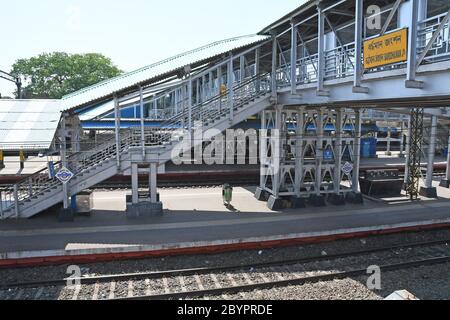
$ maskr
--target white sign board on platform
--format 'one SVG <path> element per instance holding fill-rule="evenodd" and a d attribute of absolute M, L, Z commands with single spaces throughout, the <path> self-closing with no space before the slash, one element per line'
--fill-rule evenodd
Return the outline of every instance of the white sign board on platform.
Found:
<path fill-rule="evenodd" d="M 64 167 L 61 170 L 60 169 L 56 175 L 56 178 L 64 184 L 67 184 L 74 176 L 74 175 L 71 171 Z"/>

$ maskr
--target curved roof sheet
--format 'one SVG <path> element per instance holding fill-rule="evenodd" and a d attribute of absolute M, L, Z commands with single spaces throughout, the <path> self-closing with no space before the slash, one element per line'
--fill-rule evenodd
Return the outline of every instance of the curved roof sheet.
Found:
<path fill-rule="evenodd" d="M 267 40 L 270 37 L 262 35 L 249 35 L 216 42 L 202 47 L 167 59 L 137 70 L 99 83 L 63 97 L 62 101 L 64 110 L 69 110 L 103 98 L 109 97 L 113 94 L 170 73 L 189 65 L 199 63 L 231 51 L 238 49 Z"/>

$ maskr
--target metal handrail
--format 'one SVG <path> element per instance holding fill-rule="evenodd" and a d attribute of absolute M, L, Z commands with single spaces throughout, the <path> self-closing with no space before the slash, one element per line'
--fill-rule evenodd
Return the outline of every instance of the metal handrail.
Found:
<path fill-rule="evenodd" d="M 225 94 L 217 95 L 190 108 L 191 125 L 200 120 L 203 126 L 211 125 L 219 119 L 230 114 L 252 100 L 271 91 L 270 73 L 263 73 L 243 80 L 233 86 L 233 103 L 231 109 L 229 103 L 229 88 Z M 67 158 L 68 167 L 74 174 L 76 178 L 82 174 L 109 159 L 114 159 L 119 154 L 125 153 L 132 147 L 138 147 L 142 145 L 141 130 L 133 129 L 122 132 L 118 151 L 114 137 L 87 151 L 72 154 Z M 3 219 L 13 215 L 13 210 L 17 211 L 20 204 L 60 186 L 60 182 L 54 177 L 49 176 L 48 168 L 44 168 L 16 184 L 11 188 L 0 193 L 0 211 Z M 182 113 L 167 121 L 163 122 L 159 128 L 145 129 L 145 146 L 163 146 L 171 143 L 174 137 L 173 133 L 181 129 L 186 129 L 190 111 L 185 109 Z M 4 213 L 9 211 L 9 215 L 5 218 Z M 61 166 L 61 161 L 55 164 Z M 221 109 L 221 105 L 226 106 Z"/>

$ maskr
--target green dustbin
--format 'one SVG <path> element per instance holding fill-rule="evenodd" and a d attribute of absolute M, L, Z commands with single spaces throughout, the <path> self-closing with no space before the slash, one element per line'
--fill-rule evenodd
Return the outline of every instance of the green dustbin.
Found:
<path fill-rule="evenodd" d="M 231 201 L 232 201 L 232 197 L 233 189 L 229 184 L 225 184 L 223 187 L 222 193 L 223 195 L 223 200 L 225 205 L 230 205 Z"/>

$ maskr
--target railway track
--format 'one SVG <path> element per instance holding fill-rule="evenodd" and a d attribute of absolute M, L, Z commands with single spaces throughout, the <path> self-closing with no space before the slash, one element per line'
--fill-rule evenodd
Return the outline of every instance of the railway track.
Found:
<path fill-rule="evenodd" d="M 206 174 L 203 172 L 193 173 L 171 172 L 167 175 L 161 175 L 158 179 L 158 186 L 161 188 L 169 188 L 204 187 L 212 187 L 221 186 L 225 183 L 236 185 L 257 186 L 260 182 L 260 178 L 259 171 L 253 171 L 234 171 Z M 130 188 L 131 182 L 129 177 L 118 176 L 93 187 L 92 189 L 125 189 Z M 16 176 L 4 177 L 0 180 L 0 189 L 8 188 L 14 183 L 15 183 L 26 177 Z M 445 174 L 446 169 L 443 167 L 437 166 L 434 173 L 434 178 L 442 178 Z M 402 169 L 404 166 L 393 166 L 391 167 L 374 167 L 374 169 Z M 139 186 L 142 187 L 147 187 L 146 183 Z M 363 167 L 362 171 L 368 169 L 368 167 Z M 404 178 L 404 174 L 400 174 L 400 178 Z M 147 179 L 139 179 L 143 180 Z"/>
<path fill-rule="evenodd" d="M 269 262 L 221 267 L 214 267 L 127 274 L 119 274 L 100 276 L 88 276 L 80 278 L 62 279 L 6 284 L 0 286 L 0 299 L 28 299 L 32 300 L 45 299 L 97 300 L 155 300 L 200 298 L 208 296 L 221 296 L 225 298 L 227 294 L 240 293 L 243 297 L 253 291 L 323 281 L 327 281 L 367 275 L 367 268 L 371 265 L 377 265 L 385 272 L 412 268 L 429 265 L 441 264 L 450 262 L 450 240 L 414 243 L 356 251 L 331 255 L 325 255 L 291 260 L 273 261 Z M 67 286 L 67 280 L 78 281 L 76 285 Z"/>

